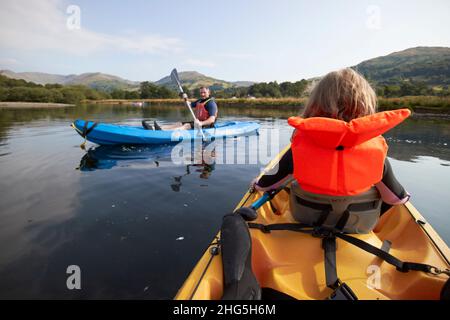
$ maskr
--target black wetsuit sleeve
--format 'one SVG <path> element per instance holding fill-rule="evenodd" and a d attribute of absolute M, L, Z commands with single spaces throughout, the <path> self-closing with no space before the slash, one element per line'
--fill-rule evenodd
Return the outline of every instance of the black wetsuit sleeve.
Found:
<path fill-rule="evenodd" d="M 402 199 L 408 196 L 408 193 L 396 178 L 393 171 L 392 167 L 387 157 L 384 165 L 384 169 L 382 182 L 400 199 Z"/>
<path fill-rule="evenodd" d="M 386 158 L 384 166 L 383 177 L 381 181 L 375 185 L 380 193 L 383 202 L 382 205 L 382 211 L 383 213 L 389 209 L 393 205 L 397 205 L 402 204 L 408 201 L 410 197 L 410 195 L 395 177 L 393 170 L 390 163 L 388 159 Z"/>
<path fill-rule="evenodd" d="M 277 164 L 271 168 L 257 181 L 256 186 L 262 189 L 271 189 L 272 186 L 276 186 L 278 183 L 282 181 L 287 177 L 293 174 L 293 162 L 292 149 L 290 148 L 283 156 Z"/>

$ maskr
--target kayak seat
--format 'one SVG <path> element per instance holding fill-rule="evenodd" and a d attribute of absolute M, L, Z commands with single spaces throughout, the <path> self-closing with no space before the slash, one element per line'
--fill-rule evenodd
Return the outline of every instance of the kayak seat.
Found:
<path fill-rule="evenodd" d="M 228 214 L 224 216 L 221 228 L 221 242 L 224 286 L 222 300 L 261 300 L 261 289 L 255 276 L 252 269 L 251 260 L 252 247 L 250 234 L 246 223 L 240 214 Z"/>

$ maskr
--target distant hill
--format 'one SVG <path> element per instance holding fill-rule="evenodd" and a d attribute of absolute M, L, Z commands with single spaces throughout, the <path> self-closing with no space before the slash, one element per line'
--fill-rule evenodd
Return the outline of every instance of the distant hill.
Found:
<path fill-rule="evenodd" d="M 85 73 L 77 75 L 73 74 L 67 75 L 52 74 L 37 72 L 24 72 L 18 73 L 8 70 L 0 70 L 0 74 L 13 79 L 20 79 L 39 84 L 85 85 L 91 88 L 103 91 L 110 92 L 115 89 L 130 90 L 134 90 L 138 89 L 140 82 L 127 80 L 116 76 L 102 73 Z M 180 72 L 179 74 L 182 85 L 187 87 L 192 90 L 201 86 L 208 86 L 214 90 L 220 90 L 233 87 L 248 87 L 256 82 L 244 81 L 229 82 L 209 77 L 194 71 L 188 71 L 186 72 Z M 155 84 L 164 86 L 172 89 L 176 89 L 169 75 L 155 82 Z"/>
<path fill-rule="evenodd" d="M 214 90 L 221 90 L 233 87 L 248 87 L 255 83 L 250 81 L 243 81 L 229 82 L 222 80 L 216 79 L 202 74 L 195 71 L 187 71 L 183 72 L 179 72 L 180 82 L 181 80 L 182 85 L 187 87 L 191 90 L 197 88 L 201 86 L 207 86 Z M 172 89 L 176 89 L 175 85 L 171 80 L 170 76 L 167 76 L 155 82 L 155 84 L 165 86 Z"/>
<path fill-rule="evenodd" d="M 24 72 L 18 73 L 8 70 L 0 70 L 0 74 L 12 79 L 22 79 L 26 81 L 31 82 L 38 84 L 44 85 L 48 83 L 64 84 L 65 79 L 73 75 L 68 76 L 53 74 L 44 73 L 36 72 Z"/>
<path fill-rule="evenodd" d="M 98 73 L 85 73 L 78 75 L 70 74 L 72 75 L 63 75 L 34 72 L 26 72 L 18 73 L 8 70 L 0 70 L 0 74 L 13 79 L 22 79 L 31 82 L 44 85 L 45 84 L 77 85 L 84 85 L 91 88 L 109 92 L 115 89 L 131 89 L 139 87 L 139 82 L 130 81 L 113 75 Z"/>
<path fill-rule="evenodd" d="M 371 81 L 377 84 L 381 84 L 398 83 L 399 81 L 406 80 L 417 82 L 422 82 L 432 86 L 443 86 L 450 85 L 450 48 L 444 47 L 416 47 L 365 61 L 353 67 Z"/>
<path fill-rule="evenodd" d="M 416 47 L 397 52 L 384 56 L 364 61 L 352 67 L 360 72 L 373 83 L 377 86 L 394 85 L 403 85 L 408 82 L 423 83 L 428 87 L 439 87 L 450 86 L 450 48 L 444 47 Z M 103 91 L 110 92 L 116 89 L 134 91 L 139 88 L 140 82 L 127 80 L 116 76 L 102 73 L 85 73 L 78 75 L 63 75 L 34 72 L 26 72 L 18 73 L 8 70 L 0 70 L 0 74 L 12 79 L 21 79 L 39 84 L 46 84 L 53 83 L 65 85 L 83 85 Z M 193 71 L 179 72 L 181 84 L 192 90 L 202 86 L 208 86 L 217 92 L 226 89 L 233 92 L 232 88 L 249 87 L 257 82 L 239 81 L 232 82 L 218 79 Z M 175 89 L 174 85 L 169 76 L 167 76 L 155 82 L 155 84 Z M 307 80 L 311 83 L 310 88 L 321 78 L 317 77 Z"/>

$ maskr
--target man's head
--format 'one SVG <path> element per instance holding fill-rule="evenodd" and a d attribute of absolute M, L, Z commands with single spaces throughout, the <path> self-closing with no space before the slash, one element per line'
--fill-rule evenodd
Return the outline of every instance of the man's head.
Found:
<path fill-rule="evenodd" d="M 210 95 L 210 91 L 208 87 L 200 87 L 199 92 L 200 90 L 200 97 L 203 99 L 205 99 L 209 97 Z"/>

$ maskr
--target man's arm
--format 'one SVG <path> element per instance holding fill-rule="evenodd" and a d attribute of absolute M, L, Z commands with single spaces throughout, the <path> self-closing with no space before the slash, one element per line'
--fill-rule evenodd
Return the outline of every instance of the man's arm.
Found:
<path fill-rule="evenodd" d="M 200 121 L 201 126 L 206 126 L 211 125 L 215 123 L 216 117 L 214 116 L 210 116 L 209 118 L 203 121 Z"/>

